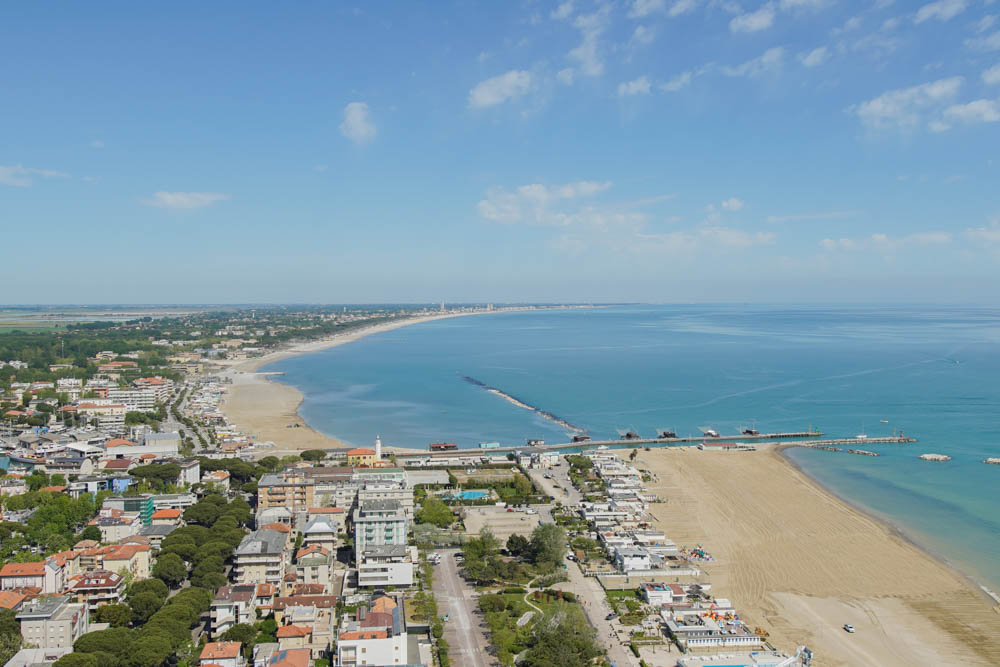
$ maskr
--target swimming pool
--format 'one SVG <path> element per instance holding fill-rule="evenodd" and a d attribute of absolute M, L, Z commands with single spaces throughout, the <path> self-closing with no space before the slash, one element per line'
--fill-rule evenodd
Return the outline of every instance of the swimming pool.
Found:
<path fill-rule="evenodd" d="M 488 496 L 488 492 L 484 491 L 463 491 L 450 497 L 453 499 L 468 500 L 482 500 Z"/>

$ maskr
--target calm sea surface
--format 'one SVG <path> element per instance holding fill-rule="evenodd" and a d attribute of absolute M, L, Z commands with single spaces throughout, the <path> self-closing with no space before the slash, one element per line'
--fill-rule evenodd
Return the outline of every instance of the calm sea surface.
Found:
<path fill-rule="evenodd" d="M 900 428 L 920 441 L 911 445 L 869 445 L 884 455 L 878 458 L 800 449 L 790 450 L 790 457 L 803 469 L 839 495 L 897 524 L 909 535 L 993 589 L 1000 589 L 1000 467 L 981 463 L 987 456 L 1000 456 L 1000 309 L 901 307 L 640 306 L 588 310 L 503 313 L 430 322 L 374 335 L 344 346 L 273 363 L 264 370 L 285 372 L 281 379 L 303 391 L 302 416 L 316 429 L 359 445 L 369 445 L 379 433 L 385 444 L 425 448 L 430 442 L 449 441 L 466 448 L 485 440 L 517 445 L 532 437 L 563 443 L 570 438 L 562 428 L 463 379 L 471 377 L 585 429 L 596 439 L 618 437 L 618 430 L 633 429 L 647 437 L 664 428 L 694 436 L 703 425 L 731 435 L 744 426 L 769 431 L 819 429 L 829 437 L 890 434 Z M 949 463 L 920 462 L 917 455 L 932 452 L 953 456 Z"/>

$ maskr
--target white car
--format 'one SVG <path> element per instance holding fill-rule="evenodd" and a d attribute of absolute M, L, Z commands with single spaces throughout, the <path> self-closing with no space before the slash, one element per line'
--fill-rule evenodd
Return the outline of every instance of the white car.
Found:
<path fill-rule="evenodd" d="M 843 627 L 844 630 L 849 633 L 855 633 L 855 629 L 853 625 L 849 624 L 845 624 Z"/>

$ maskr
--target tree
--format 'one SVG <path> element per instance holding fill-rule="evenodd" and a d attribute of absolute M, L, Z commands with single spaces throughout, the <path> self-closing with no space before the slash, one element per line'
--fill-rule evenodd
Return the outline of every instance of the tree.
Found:
<path fill-rule="evenodd" d="M 506 548 L 511 555 L 517 557 L 526 557 L 531 555 L 531 547 L 529 539 L 519 534 L 511 534 L 506 543 Z"/>
<path fill-rule="evenodd" d="M 75 652 L 89 653 L 102 652 L 111 654 L 116 656 L 126 654 L 129 650 L 133 640 L 131 631 L 125 628 L 110 628 L 105 630 L 95 631 L 83 635 L 77 639 L 73 646 Z"/>
<path fill-rule="evenodd" d="M 100 529 L 95 525 L 87 525 L 81 534 L 81 539 L 86 540 L 92 540 L 98 542 L 102 542 L 102 535 Z"/>
<path fill-rule="evenodd" d="M 576 605 L 560 605 L 556 612 L 548 614 L 535 625 L 532 645 L 525 655 L 523 664 L 527 667 L 547 667 L 551 665 L 558 665 L 568 667 L 585 667 L 604 652 L 597 643 L 594 630 L 586 620 L 580 607 Z"/>
<path fill-rule="evenodd" d="M 161 600 L 166 600 L 169 592 L 167 587 L 161 579 L 153 578 L 140 580 L 134 583 L 129 587 L 127 596 L 132 597 L 144 593 L 152 593 L 158 596 Z"/>
<path fill-rule="evenodd" d="M 8 609 L 0 609 L 0 636 L 9 635 L 15 635 L 20 636 L 20 627 L 19 623 L 16 619 L 16 612 Z"/>
<path fill-rule="evenodd" d="M 87 653 L 79 653 L 73 652 L 65 655 L 60 658 L 54 663 L 54 667 L 103 667 L 98 661 L 97 655 Z"/>
<path fill-rule="evenodd" d="M 217 520 L 221 513 L 221 509 L 215 504 L 211 502 L 205 502 L 209 497 L 185 509 L 183 513 L 183 518 L 185 522 L 200 525 L 205 527 L 210 526 Z"/>
<path fill-rule="evenodd" d="M 553 566 L 562 562 L 566 550 L 565 546 L 566 534 L 562 528 L 554 524 L 538 525 L 532 533 L 531 544 L 533 559 L 536 564 L 549 564 Z"/>
<path fill-rule="evenodd" d="M 184 560 L 190 562 L 198 552 L 198 548 L 193 542 L 189 543 L 183 542 L 177 542 L 162 548 L 160 554 L 161 558 L 164 554 L 173 553 L 179 556 Z"/>
<path fill-rule="evenodd" d="M 122 604 L 109 604 L 98 607 L 92 614 L 93 622 L 108 623 L 112 627 L 127 627 L 132 618 L 132 611 L 128 605 Z"/>
<path fill-rule="evenodd" d="M 629 456 L 629 460 L 633 462 L 636 458 L 638 454 L 638 450 L 637 449 L 633 449 Z"/>
<path fill-rule="evenodd" d="M 187 576 L 187 568 L 180 556 L 169 552 L 158 557 L 152 573 L 154 577 L 161 579 L 168 587 L 175 587 L 181 583 Z"/>
<path fill-rule="evenodd" d="M 436 497 L 430 496 L 425 499 L 422 504 L 421 509 L 417 512 L 416 517 L 418 523 L 430 523 L 442 528 L 450 526 L 454 519 L 451 509 L 442 501 Z"/>
<path fill-rule="evenodd" d="M 133 645 L 126 659 L 127 667 L 159 667 L 174 651 L 174 645 L 169 637 L 159 634 L 151 634 L 140 637 Z"/>
<path fill-rule="evenodd" d="M 226 631 L 220 636 L 219 641 L 237 641 L 243 643 L 245 648 L 253 642 L 257 634 L 256 630 L 252 625 L 246 624 L 236 624 Z"/>
<path fill-rule="evenodd" d="M 303 460 L 312 461 L 318 461 L 324 459 L 327 453 L 322 450 L 304 450 L 300 455 Z"/>
<path fill-rule="evenodd" d="M 138 625 L 144 624 L 148 619 L 162 607 L 164 598 L 163 598 L 152 592 L 141 592 L 129 598 L 128 604 L 132 612 L 132 622 Z"/>

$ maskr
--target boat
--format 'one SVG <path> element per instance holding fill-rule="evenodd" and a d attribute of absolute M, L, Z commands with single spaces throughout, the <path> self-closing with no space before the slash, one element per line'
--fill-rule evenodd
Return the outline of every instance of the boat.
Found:
<path fill-rule="evenodd" d="M 576 443 L 579 442 L 585 442 L 591 440 L 591 438 L 589 435 L 577 434 L 572 437 L 572 442 Z"/>
<path fill-rule="evenodd" d="M 677 437 L 676 432 L 670 429 L 659 429 L 658 439 L 676 439 Z"/>
<path fill-rule="evenodd" d="M 745 428 L 740 431 L 742 435 L 754 436 L 759 435 L 759 431 L 755 429 L 751 428 Z"/>
<path fill-rule="evenodd" d="M 887 424 L 890 422 L 886 419 L 883 419 L 879 421 L 881 422 L 879 423 L 883 424 Z"/>
<path fill-rule="evenodd" d="M 699 427 L 705 437 L 716 438 L 720 437 L 719 433 L 715 430 L 710 428 L 704 427 Z"/>
<path fill-rule="evenodd" d="M 597 448 L 597 450 L 606 450 L 610 448 L 606 445 L 599 445 Z"/>
<path fill-rule="evenodd" d="M 625 431 L 618 430 L 618 432 L 621 440 L 636 440 L 641 439 L 640 435 L 632 429 Z"/>

